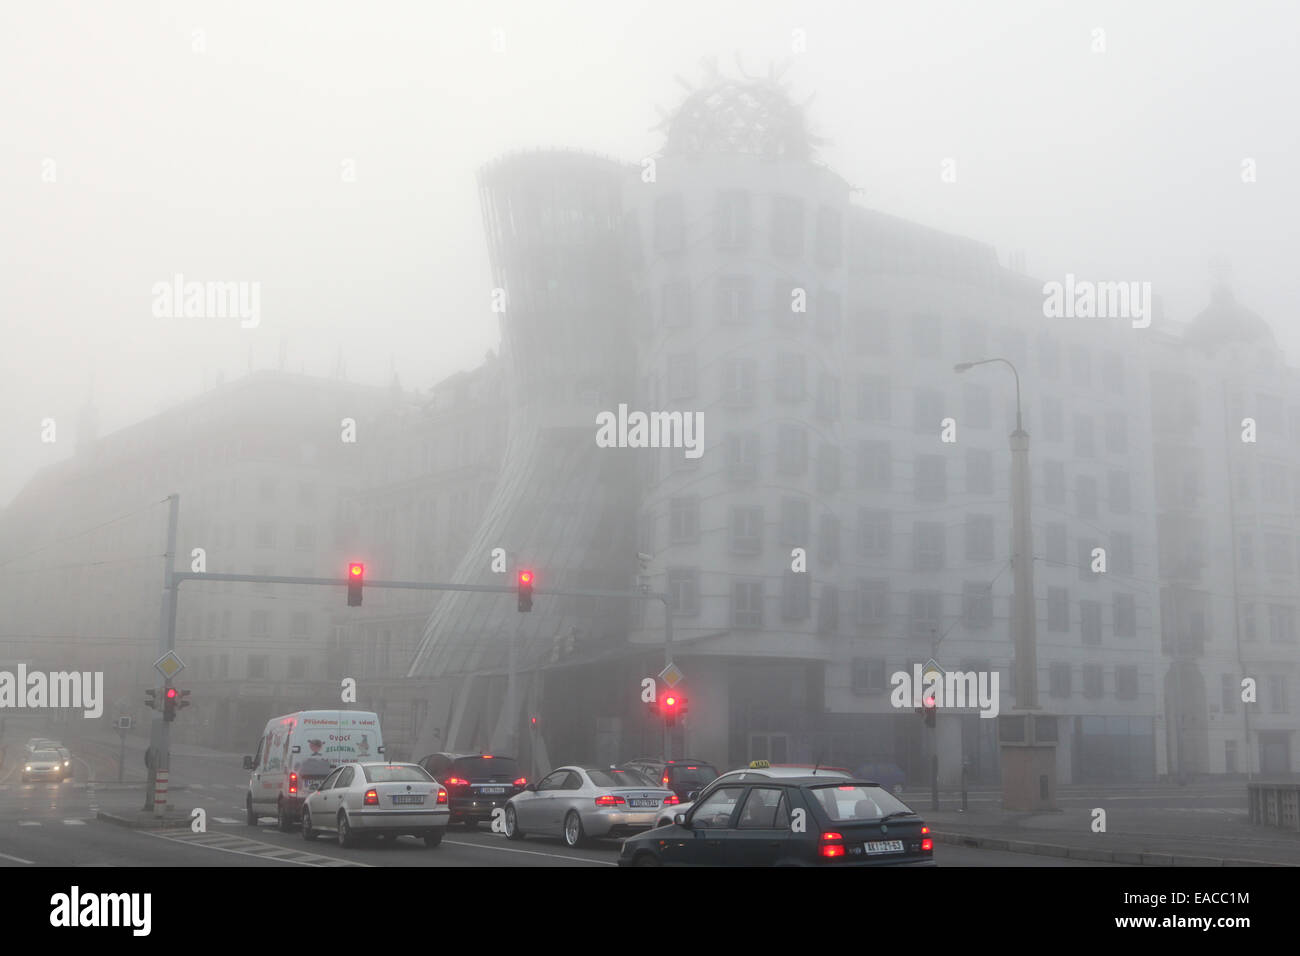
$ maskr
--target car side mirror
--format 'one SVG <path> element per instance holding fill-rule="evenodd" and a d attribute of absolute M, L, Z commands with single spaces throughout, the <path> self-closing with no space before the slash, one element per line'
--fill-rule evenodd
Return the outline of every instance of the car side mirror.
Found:
<path fill-rule="evenodd" d="M 698 798 L 700 791 L 696 790 L 690 791 L 687 795 L 687 802 L 693 802 Z"/>
<path fill-rule="evenodd" d="M 254 769 L 253 757 L 247 755 L 243 757 L 243 769 L 248 770 Z"/>
<path fill-rule="evenodd" d="M 674 817 L 674 823 L 679 826 L 690 828 L 687 818 L 685 813 L 677 813 Z"/>
<path fill-rule="evenodd" d="M 537 788 L 536 784 L 530 783 L 525 785 L 523 789 L 527 792 L 536 792 Z"/>

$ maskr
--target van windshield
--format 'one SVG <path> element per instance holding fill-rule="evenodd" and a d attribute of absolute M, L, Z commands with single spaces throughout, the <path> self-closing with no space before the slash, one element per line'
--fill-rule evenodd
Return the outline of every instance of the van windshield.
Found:
<path fill-rule="evenodd" d="M 432 778 L 423 768 L 416 765 L 363 765 L 362 769 L 368 783 L 407 782 L 432 782 Z"/>

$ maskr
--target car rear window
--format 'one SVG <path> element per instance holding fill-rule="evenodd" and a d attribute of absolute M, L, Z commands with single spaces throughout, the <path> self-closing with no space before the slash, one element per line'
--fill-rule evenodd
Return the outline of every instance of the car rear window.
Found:
<path fill-rule="evenodd" d="M 655 785 L 634 769 L 626 768 L 612 769 L 584 768 L 587 774 L 595 785 L 599 787 L 654 787 Z"/>
<path fill-rule="evenodd" d="M 409 782 L 429 782 L 433 779 L 424 769 L 416 765 L 363 766 L 361 766 L 368 783 Z"/>
<path fill-rule="evenodd" d="M 670 783 L 679 786 L 685 786 L 697 789 L 702 787 L 717 778 L 718 774 L 714 768 L 704 765 L 674 765 L 664 771 L 670 776 Z"/>
<path fill-rule="evenodd" d="M 33 756 L 33 760 L 48 761 L 56 761 L 61 760 L 61 755 L 55 751 L 36 751 Z"/>
<path fill-rule="evenodd" d="M 473 783 L 477 782 L 512 781 L 521 776 L 516 759 L 486 755 L 475 755 L 457 758 L 452 766 L 452 775 L 464 778 Z"/>
<path fill-rule="evenodd" d="M 833 822 L 850 822 L 875 820 L 892 813 L 910 811 L 908 807 L 883 788 L 851 785 L 821 786 L 810 788 L 813 795 Z"/>

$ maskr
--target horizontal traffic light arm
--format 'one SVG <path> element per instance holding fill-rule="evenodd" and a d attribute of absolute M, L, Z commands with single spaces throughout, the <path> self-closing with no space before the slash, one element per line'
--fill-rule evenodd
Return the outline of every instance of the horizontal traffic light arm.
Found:
<path fill-rule="evenodd" d="M 331 578 L 187 572 L 172 572 L 172 581 L 179 585 L 185 581 L 207 581 L 334 586 L 347 587 L 350 583 L 346 576 Z M 518 594 L 518 582 L 505 585 L 480 585 L 427 582 L 367 580 L 362 583 L 366 589 L 380 588 L 477 592 L 511 594 Z M 665 601 L 669 598 L 666 593 L 640 590 L 619 591 L 597 590 L 572 590 L 533 588 L 534 596 L 572 596 L 651 599 Z"/>

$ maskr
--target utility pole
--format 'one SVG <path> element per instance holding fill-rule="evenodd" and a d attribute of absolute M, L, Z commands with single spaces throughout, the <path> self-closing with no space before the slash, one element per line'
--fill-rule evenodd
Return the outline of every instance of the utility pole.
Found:
<path fill-rule="evenodd" d="M 177 586 L 174 569 L 179 510 L 179 495 L 174 493 L 167 498 L 169 505 L 167 547 L 164 559 L 163 587 L 159 631 L 159 659 L 175 649 L 175 629 L 177 610 Z M 164 720 L 162 683 L 155 683 L 159 708 L 152 714 L 149 752 L 153 754 L 146 780 L 144 811 L 161 812 L 155 801 L 156 778 L 161 771 L 165 778 L 169 768 L 169 738 L 170 724 Z"/>

